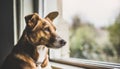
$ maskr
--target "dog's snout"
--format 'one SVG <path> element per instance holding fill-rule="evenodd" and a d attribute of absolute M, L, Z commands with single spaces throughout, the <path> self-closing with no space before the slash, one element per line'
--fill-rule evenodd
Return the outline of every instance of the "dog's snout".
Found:
<path fill-rule="evenodd" d="M 62 39 L 59 41 L 62 46 L 64 46 L 66 43 L 66 41 Z"/>

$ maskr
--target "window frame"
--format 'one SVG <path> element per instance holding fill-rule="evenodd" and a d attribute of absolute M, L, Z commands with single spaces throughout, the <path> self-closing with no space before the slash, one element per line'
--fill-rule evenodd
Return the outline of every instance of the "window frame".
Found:
<path fill-rule="evenodd" d="M 116 63 L 106 62 L 102 61 L 98 61 L 85 59 L 69 58 L 65 59 L 67 58 L 61 58 L 57 59 L 59 58 L 53 58 L 55 59 L 50 59 L 50 61 L 58 63 L 65 64 L 69 65 L 74 66 L 85 68 L 92 69 L 119 69 L 120 68 L 120 64 Z"/>

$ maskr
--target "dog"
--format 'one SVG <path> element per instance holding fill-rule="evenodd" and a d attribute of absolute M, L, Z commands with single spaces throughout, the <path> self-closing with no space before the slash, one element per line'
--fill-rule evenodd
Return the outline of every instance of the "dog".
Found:
<path fill-rule="evenodd" d="M 40 68 L 39 69 L 47 67 L 49 64 L 48 54 L 47 51 L 48 53 L 48 48 L 59 48 L 63 47 L 66 43 L 66 41 L 59 36 L 56 32 L 56 28 L 53 24 L 53 20 L 58 16 L 58 12 L 56 11 L 54 12 L 52 12 L 48 14 L 45 18 L 41 18 L 37 13 L 35 13 L 25 16 L 26 27 L 25 28 L 21 37 L 17 43 L 14 47 L 11 52 L 6 58 L 2 66 L 2 69 L 36 69 Z M 50 68 L 49 66 L 48 68 Z"/>

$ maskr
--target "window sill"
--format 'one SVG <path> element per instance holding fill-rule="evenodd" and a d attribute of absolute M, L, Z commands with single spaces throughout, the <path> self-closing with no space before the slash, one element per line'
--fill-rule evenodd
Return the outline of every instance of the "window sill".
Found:
<path fill-rule="evenodd" d="M 84 68 L 78 67 L 69 65 L 58 63 L 54 62 L 50 62 L 52 67 L 52 69 L 86 69 Z"/>
<path fill-rule="evenodd" d="M 60 63 L 60 64 L 72 66 L 80 68 L 94 69 L 120 69 L 120 64 L 116 63 L 105 62 L 97 61 L 90 60 L 80 59 L 71 58 L 63 59 L 64 58 L 60 59 L 56 58 L 58 59 L 50 59 L 51 62 Z M 61 68 L 59 69 L 63 69 L 65 68 Z M 63 67 L 62 65 L 61 67 Z"/>

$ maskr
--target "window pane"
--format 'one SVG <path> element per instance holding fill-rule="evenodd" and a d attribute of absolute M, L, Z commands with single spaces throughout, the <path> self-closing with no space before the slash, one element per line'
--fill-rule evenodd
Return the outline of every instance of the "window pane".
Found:
<path fill-rule="evenodd" d="M 76 58 L 80 58 L 94 60 L 105 61 L 109 62 L 113 62 L 120 63 L 120 27 L 120 4 L 119 0 L 63 0 L 63 17 L 70 25 L 70 30 L 69 28 L 70 34 L 69 40 L 70 50 L 70 56 Z"/>

